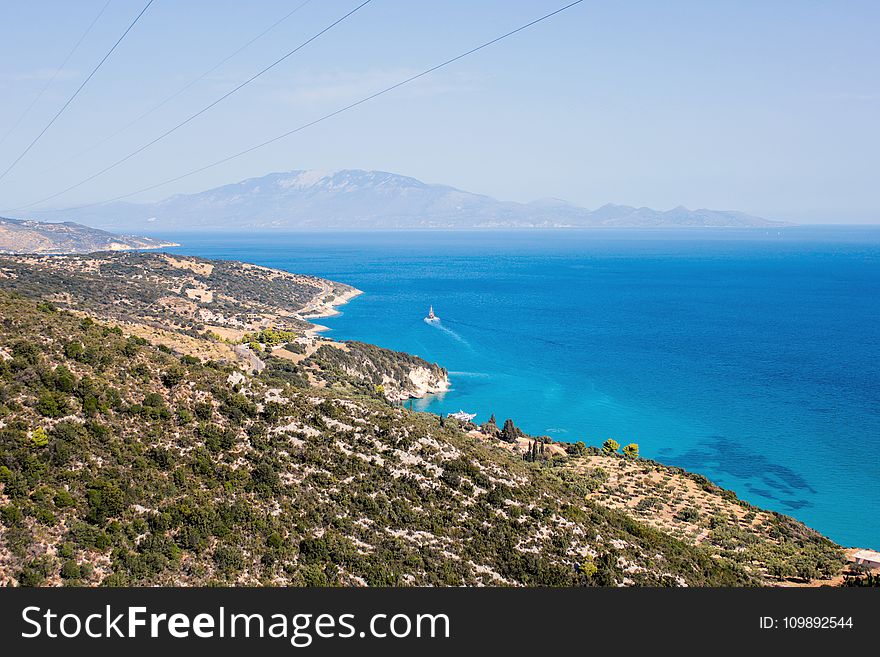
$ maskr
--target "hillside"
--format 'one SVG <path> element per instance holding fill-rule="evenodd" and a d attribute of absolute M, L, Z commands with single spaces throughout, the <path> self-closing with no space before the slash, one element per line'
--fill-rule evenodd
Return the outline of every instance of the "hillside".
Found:
<path fill-rule="evenodd" d="M 414 178 L 380 171 L 343 170 L 335 172 L 297 171 L 270 174 L 194 194 L 176 195 L 159 202 L 142 204 L 116 203 L 65 212 L 93 225 L 168 231 L 191 229 L 295 229 L 324 230 L 347 229 L 424 229 L 585 228 L 763 227 L 781 224 L 735 211 L 695 210 L 679 207 L 666 211 L 610 204 L 593 211 L 554 199 L 525 204 L 498 200 L 443 185 L 428 184 Z M 65 213 L 46 212 L 40 215 L 47 217 L 64 216 Z"/>
<path fill-rule="evenodd" d="M 301 343 L 279 330 L 247 335 L 267 365 L 251 377 L 234 364 L 203 360 L 128 333 L 126 328 L 5 292 L 0 296 L 0 582 L 30 585 L 191 585 L 217 583 L 236 585 L 754 585 L 774 582 L 780 562 L 785 573 L 831 576 L 841 570 L 842 550 L 792 519 L 756 510 L 703 480 L 698 514 L 711 520 L 712 542 L 701 541 L 689 526 L 699 524 L 694 516 L 682 514 L 682 526 L 665 526 L 630 509 L 633 496 L 615 493 L 627 481 L 640 490 L 645 476 L 667 482 L 690 476 L 646 461 L 607 454 L 578 445 L 548 444 L 535 459 L 523 458 L 531 439 L 519 433 L 512 439 L 490 424 L 481 430 L 393 405 L 369 375 L 421 363 L 366 345 L 345 342 L 329 348 L 352 356 L 337 359 L 306 339 Z M 314 358 L 323 364 L 316 370 L 291 370 Z M 321 372 L 337 374 L 315 386 L 310 378 Z M 374 368 L 346 370 L 366 356 Z M 653 488 L 651 492 L 677 504 L 673 493 Z"/>
<path fill-rule="evenodd" d="M 149 238 L 130 235 L 118 235 L 71 222 L 55 223 L 13 219 L 0 217 L 0 253 L 87 253 L 106 250 L 111 251 L 164 248 L 176 244 Z"/>
<path fill-rule="evenodd" d="M 234 364 L 252 373 L 267 368 L 268 373 L 308 385 L 362 390 L 373 394 L 378 385 L 389 399 L 400 400 L 445 390 L 449 383 L 444 369 L 413 356 L 358 343 L 342 343 L 321 337 L 312 319 L 336 312 L 333 308 L 361 292 L 341 283 L 233 261 L 215 261 L 158 253 L 105 253 L 84 255 L 50 256 L 0 256 L 0 288 L 47 300 L 61 308 L 69 309 L 123 326 L 127 333 L 162 343 L 180 352 L 198 358 Z"/>
<path fill-rule="evenodd" d="M 84 255 L 50 256 L 0 256 L 0 276 L 3 286 L 30 295 L 39 294 L 61 305 L 86 310 L 111 319 L 150 324 L 169 330 L 198 335 L 213 331 L 223 333 L 256 330 L 270 326 L 305 330 L 313 327 L 303 316 L 323 314 L 335 303 L 342 302 L 358 292 L 348 286 L 314 277 L 297 275 L 238 262 L 214 261 L 156 253 L 105 253 Z"/>

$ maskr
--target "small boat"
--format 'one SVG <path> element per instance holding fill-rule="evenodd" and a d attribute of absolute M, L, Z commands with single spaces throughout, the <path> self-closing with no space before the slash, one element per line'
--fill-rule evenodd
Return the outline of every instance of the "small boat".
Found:
<path fill-rule="evenodd" d="M 448 417 L 464 422 L 470 422 L 476 417 L 476 413 L 472 414 L 464 412 L 462 409 L 457 412 L 448 414 Z"/>
<path fill-rule="evenodd" d="M 435 314 L 433 310 L 433 306 L 430 306 L 428 315 L 423 319 L 429 323 L 440 323 L 440 318 Z"/>

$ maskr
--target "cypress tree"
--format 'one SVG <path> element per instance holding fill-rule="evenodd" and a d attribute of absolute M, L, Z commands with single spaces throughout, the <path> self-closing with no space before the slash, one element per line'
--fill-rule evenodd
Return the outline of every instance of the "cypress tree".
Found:
<path fill-rule="evenodd" d="M 515 442 L 517 435 L 517 430 L 512 420 L 507 418 L 504 423 L 501 433 L 501 439 L 507 442 Z"/>

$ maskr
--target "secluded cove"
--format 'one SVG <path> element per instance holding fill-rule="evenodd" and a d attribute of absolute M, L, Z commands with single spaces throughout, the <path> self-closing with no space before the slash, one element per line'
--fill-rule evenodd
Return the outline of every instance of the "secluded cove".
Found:
<path fill-rule="evenodd" d="M 845 545 L 878 546 L 880 525 L 873 502 L 880 490 L 880 229 L 797 228 L 784 230 L 401 233 L 189 234 L 172 236 L 183 245 L 172 251 L 214 258 L 231 258 L 337 280 L 365 292 L 339 308 L 341 314 L 319 320 L 336 339 L 355 339 L 405 351 L 442 364 L 450 371 L 451 391 L 416 404 L 435 412 L 469 411 L 483 422 L 492 412 L 501 420 L 510 416 L 528 433 L 598 444 L 608 437 L 640 444 L 642 455 L 702 473 L 756 504 L 795 516 Z M 430 304 L 441 318 L 439 325 L 423 322 Z"/>

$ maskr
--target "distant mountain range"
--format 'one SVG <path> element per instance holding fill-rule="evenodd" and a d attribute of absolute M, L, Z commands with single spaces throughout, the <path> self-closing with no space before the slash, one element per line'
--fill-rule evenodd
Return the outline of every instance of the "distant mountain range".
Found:
<path fill-rule="evenodd" d="M 581 228 L 767 227 L 783 224 L 739 212 L 702 209 L 690 210 L 681 206 L 665 211 L 609 204 L 592 211 L 555 198 L 526 203 L 504 201 L 442 185 L 424 183 L 414 178 L 380 171 L 341 170 L 336 172 L 298 171 L 270 174 L 198 193 L 176 195 L 155 203 L 112 203 L 83 209 L 34 213 L 41 218 L 55 220 L 75 219 L 95 226 L 156 231 L 199 229 L 331 229 L 452 229 Z"/>
<path fill-rule="evenodd" d="M 151 238 L 115 234 L 71 222 L 53 223 L 5 218 L 0 217 L 0 253 L 14 254 L 37 253 L 49 254 L 62 253 L 88 253 L 98 251 L 110 251 L 160 248 L 176 244 Z"/>

